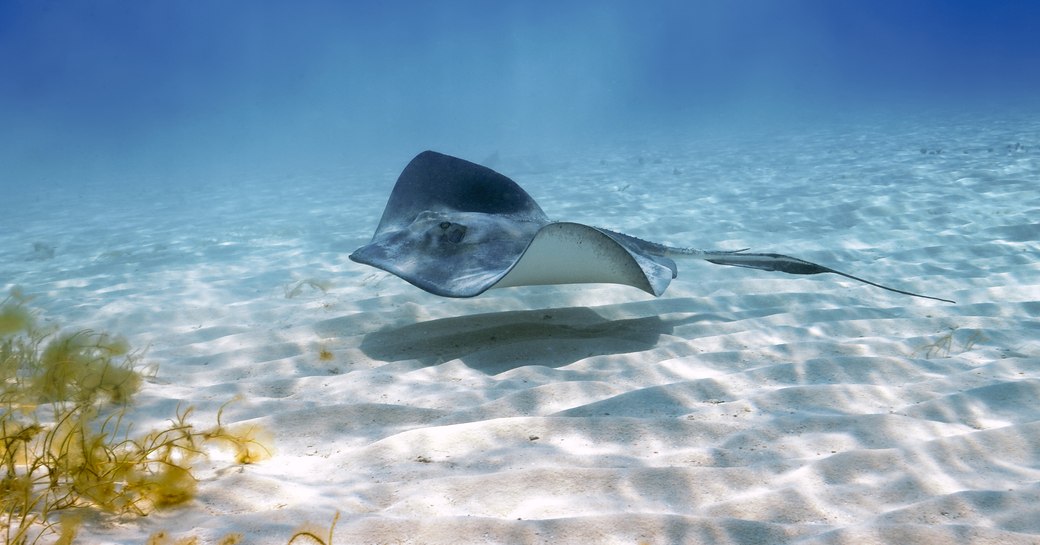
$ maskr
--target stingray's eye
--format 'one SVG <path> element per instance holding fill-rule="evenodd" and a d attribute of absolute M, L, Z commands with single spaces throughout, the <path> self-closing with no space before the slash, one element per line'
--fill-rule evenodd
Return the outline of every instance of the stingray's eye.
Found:
<path fill-rule="evenodd" d="M 467 228 L 463 225 L 457 223 L 443 222 L 438 225 L 443 229 L 444 235 L 444 239 L 454 244 L 457 244 L 461 242 L 466 234 Z"/>

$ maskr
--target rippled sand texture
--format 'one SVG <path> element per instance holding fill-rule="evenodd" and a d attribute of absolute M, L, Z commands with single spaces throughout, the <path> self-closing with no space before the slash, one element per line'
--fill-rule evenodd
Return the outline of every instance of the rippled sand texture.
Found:
<path fill-rule="evenodd" d="M 113 196 L 104 188 L 44 193 L 11 205 L 18 228 L 0 231 L 0 281 L 34 294 L 47 316 L 67 324 L 124 333 L 159 368 L 138 399 L 138 426 L 159 425 L 180 404 L 192 404 L 202 425 L 226 402 L 225 423 L 258 422 L 275 432 L 276 457 L 240 468 L 218 454 L 202 468 L 199 500 L 184 508 L 138 520 L 89 523 L 83 534 L 89 542 L 138 543 L 157 530 L 211 540 L 231 531 L 244 532 L 255 543 L 284 543 L 301 522 L 327 525 L 339 510 L 336 543 L 1040 543 L 1040 139 L 1037 127 L 975 120 L 958 125 L 868 126 L 715 142 L 656 137 L 565 155 L 528 157 L 501 150 L 498 168 L 530 191 L 551 217 L 593 224 L 676 245 L 788 253 L 896 287 L 958 300 L 956 305 L 899 296 L 833 276 L 800 277 L 681 261 L 679 277 L 659 300 L 625 286 L 568 286 L 498 290 L 474 300 L 442 300 L 345 258 L 373 232 L 394 179 L 409 155 L 382 173 L 331 172 L 280 179 L 235 180 Z M 300 280 L 333 283 L 326 293 Z"/>

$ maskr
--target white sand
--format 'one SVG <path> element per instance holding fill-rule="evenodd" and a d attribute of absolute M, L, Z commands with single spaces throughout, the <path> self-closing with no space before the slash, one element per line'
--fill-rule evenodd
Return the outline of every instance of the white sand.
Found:
<path fill-rule="evenodd" d="M 675 245 L 784 252 L 900 288 L 958 300 L 956 306 L 901 296 L 828 275 L 800 277 L 681 261 L 679 277 L 658 300 L 631 288 L 598 285 L 502 289 L 473 300 L 440 299 L 346 257 L 371 235 L 397 173 L 410 155 L 375 176 L 343 172 L 235 180 L 114 195 L 104 187 L 42 192 L 3 204 L 6 227 L 0 233 L 0 287 L 22 286 L 50 318 L 72 327 L 92 327 L 126 335 L 159 368 L 137 399 L 138 430 L 161 424 L 179 403 L 197 407 L 193 421 L 205 427 L 228 399 L 225 422 L 259 422 L 276 434 L 274 459 L 239 467 L 220 452 L 196 469 L 201 479 L 197 502 L 139 520 L 92 520 L 83 531 L 84 543 L 139 543 L 158 530 L 211 542 L 229 532 L 244 532 L 252 543 L 284 543 L 302 522 L 326 527 L 339 511 L 335 543 L 893 543 L 1040 543 L 1040 131 L 1034 126 L 975 121 L 949 126 L 867 127 L 707 143 L 663 138 L 541 159 L 540 168 L 503 150 L 499 169 L 530 191 L 552 218 L 586 222 Z M 288 300 L 283 287 L 307 277 L 335 283 L 327 293 L 307 288 Z M 54 257 L 35 255 L 32 242 L 54 246 Z"/>

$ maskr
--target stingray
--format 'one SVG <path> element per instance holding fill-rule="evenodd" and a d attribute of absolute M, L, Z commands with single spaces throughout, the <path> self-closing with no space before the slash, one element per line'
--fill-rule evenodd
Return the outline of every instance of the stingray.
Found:
<path fill-rule="evenodd" d="M 716 264 L 804 275 L 830 273 L 903 295 L 948 302 L 953 301 L 889 287 L 818 264 L 782 254 L 703 250 L 666 246 L 607 229 L 571 222 L 550 220 L 532 197 L 511 179 L 487 167 L 430 150 L 418 154 L 401 172 L 372 239 L 349 256 L 353 261 L 379 268 L 399 277 L 421 289 L 440 296 L 461 298 L 474 297 L 494 288 L 575 283 L 610 283 L 632 286 L 659 297 L 679 272 L 673 258 L 698 258 Z"/>

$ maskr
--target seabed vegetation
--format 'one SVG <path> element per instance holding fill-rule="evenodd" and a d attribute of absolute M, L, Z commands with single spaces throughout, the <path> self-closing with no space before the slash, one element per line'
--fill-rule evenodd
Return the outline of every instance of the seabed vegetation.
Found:
<path fill-rule="evenodd" d="M 143 381 L 140 352 L 133 351 L 125 338 L 91 330 L 67 332 L 39 327 L 35 312 L 28 308 L 29 298 L 15 288 L 0 304 L 0 471 L 0 535 L 8 545 L 43 543 L 72 544 L 82 523 L 89 518 L 143 516 L 160 509 L 183 505 L 193 500 L 198 486 L 191 465 L 206 456 L 208 446 L 231 447 L 238 464 L 252 464 L 271 456 L 270 435 L 258 425 L 225 426 L 221 421 L 223 408 L 218 412 L 215 425 L 200 429 L 191 422 L 192 406 L 178 408 L 166 427 L 137 435 L 127 417 L 129 408 Z M 149 538 L 149 543 L 171 543 L 163 531 Z M 229 544 L 241 541 L 240 534 L 228 534 L 219 543 Z M 195 538 L 185 538 L 173 543 L 196 543 Z"/>

